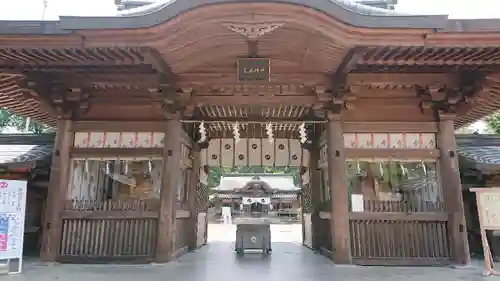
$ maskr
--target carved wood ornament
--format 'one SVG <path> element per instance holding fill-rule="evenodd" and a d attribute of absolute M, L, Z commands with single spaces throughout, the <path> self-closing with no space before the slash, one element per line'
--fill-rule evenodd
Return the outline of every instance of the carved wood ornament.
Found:
<path fill-rule="evenodd" d="M 251 40 L 254 40 L 281 27 L 285 24 L 283 23 L 224 23 L 223 25 L 231 30 L 244 36 Z"/>

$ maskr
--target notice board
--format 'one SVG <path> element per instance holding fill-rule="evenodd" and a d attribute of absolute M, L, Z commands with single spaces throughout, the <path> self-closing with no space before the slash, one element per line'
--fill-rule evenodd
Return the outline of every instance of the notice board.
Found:
<path fill-rule="evenodd" d="M 7 260 L 7 264 L 11 259 L 19 259 L 19 266 L 18 271 L 12 273 L 20 273 L 21 271 L 23 250 L 24 230 L 27 190 L 27 181 L 7 180 L 0 180 L 0 260 Z"/>
<path fill-rule="evenodd" d="M 481 237 L 485 261 L 483 275 L 487 276 L 492 275 L 499 275 L 499 273 L 495 267 L 491 251 L 486 234 L 486 230 L 500 230 L 500 188 L 473 188 L 470 190 L 476 194 L 477 209 L 480 226 Z"/>

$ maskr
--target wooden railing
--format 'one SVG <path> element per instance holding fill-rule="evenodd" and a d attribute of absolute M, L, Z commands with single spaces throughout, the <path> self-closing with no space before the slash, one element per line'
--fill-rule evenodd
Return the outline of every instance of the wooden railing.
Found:
<path fill-rule="evenodd" d="M 451 253 L 448 235 L 448 218 L 446 213 L 428 213 L 412 214 L 390 213 L 350 213 L 351 254 L 354 262 L 367 265 L 372 264 L 382 265 L 385 264 L 414 265 L 437 264 L 446 264 L 451 262 Z"/>
<path fill-rule="evenodd" d="M 351 248 L 351 256 L 354 263 L 366 265 L 420 265 L 447 264 L 451 263 L 451 253 L 449 236 L 448 232 L 449 216 L 445 211 L 444 204 L 440 202 L 434 203 L 422 203 L 418 205 L 405 202 L 389 201 L 374 201 L 364 200 L 364 212 L 349 212 L 349 229 Z M 320 212 L 321 221 L 316 231 L 320 246 L 327 250 L 331 250 L 330 225 L 331 212 Z"/>
<path fill-rule="evenodd" d="M 89 200 L 71 201 L 66 202 L 61 214 L 62 220 L 62 232 L 59 256 L 59 261 L 77 262 L 94 261 L 105 261 L 110 260 L 117 261 L 124 260 L 136 262 L 146 262 L 154 259 L 158 222 L 158 200 L 135 200 L 98 202 Z"/>
<path fill-rule="evenodd" d="M 390 201 L 368 200 L 363 201 L 364 212 L 401 212 L 405 213 L 422 212 L 445 212 L 445 207 L 443 202 L 434 202 L 422 201 L 413 203 L 402 201 Z"/>

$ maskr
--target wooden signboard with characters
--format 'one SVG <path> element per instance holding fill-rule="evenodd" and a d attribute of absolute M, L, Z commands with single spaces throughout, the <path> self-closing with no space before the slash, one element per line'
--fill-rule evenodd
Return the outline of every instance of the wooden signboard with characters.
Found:
<path fill-rule="evenodd" d="M 487 230 L 500 230 L 500 188 L 472 188 L 471 191 L 475 192 L 480 226 L 481 237 L 485 259 L 483 275 L 487 276 L 494 275 L 500 275 L 500 273 L 495 267 L 490 247 L 486 233 Z"/>

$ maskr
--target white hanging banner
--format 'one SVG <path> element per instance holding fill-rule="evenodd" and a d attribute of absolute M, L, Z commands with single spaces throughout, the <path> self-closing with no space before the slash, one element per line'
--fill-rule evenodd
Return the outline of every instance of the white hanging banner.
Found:
<path fill-rule="evenodd" d="M 0 260 L 6 261 L 6 265 L 10 268 L 10 260 L 18 259 L 18 266 L 17 271 L 9 271 L 8 274 L 17 274 L 21 273 L 22 265 L 24 230 L 26 205 L 27 185 L 27 181 L 5 180 L 0 180 Z"/>
<path fill-rule="evenodd" d="M 269 197 L 242 197 L 242 200 L 243 204 L 250 204 L 255 203 L 266 204 L 270 204 L 271 200 L 271 198 Z"/>

